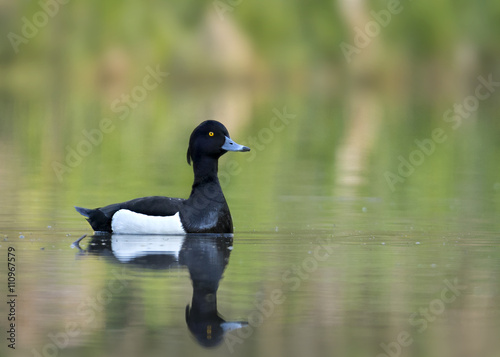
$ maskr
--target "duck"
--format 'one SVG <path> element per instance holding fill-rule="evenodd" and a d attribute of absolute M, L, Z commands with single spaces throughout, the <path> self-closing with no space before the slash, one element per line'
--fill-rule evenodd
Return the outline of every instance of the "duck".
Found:
<path fill-rule="evenodd" d="M 193 131 L 190 137 L 187 153 L 187 163 L 193 167 L 194 179 L 190 195 L 188 199 L 159 196 L 153 196 L 138 198 L 93 209 L 75 206 L 76 211 L 85 217 L 96 233 L 139 234 L 188 234 L 192 233 L 201 234 L 207 233 L 226 234 L 232 234 L 234 229 L 231 214 L 218 178 L 218 161 L 220 157 L 229 151 L 236 152 L 250 152 L 250 147 L 238 144 L 231 139 L 227 129 L 222 123 L 214 120 L 206 120 L 197 126 Z"/>

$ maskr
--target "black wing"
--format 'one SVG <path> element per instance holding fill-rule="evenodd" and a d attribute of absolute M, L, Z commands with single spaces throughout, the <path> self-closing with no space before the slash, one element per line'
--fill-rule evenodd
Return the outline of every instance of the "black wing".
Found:
<path fill-rule="evenodd" d="M 111 232 L 111 221 L 114 214 L 121 209 L 127 209 L 134 212 L 154 216 L 170 216 L 176 214 L 180 209 L 185 199 L 157 196 L 139 198 L 120 203 L 113 204 L 95 209 L 88 209 L 79 207 L 75 207 L 78 212 L 87 218 L 88 221 L 94 230 L 95 231 Z"/>

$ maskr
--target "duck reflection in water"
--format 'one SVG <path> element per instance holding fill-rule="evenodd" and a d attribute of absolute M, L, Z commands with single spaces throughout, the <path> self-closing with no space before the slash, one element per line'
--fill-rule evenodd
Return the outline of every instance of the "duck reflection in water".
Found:
<path fill-rule="evenodd" d="M 184 247 L 181 251 L 180 258 L 180 263 L 187 266 L 189 270 L 193 286 L 193 294 L 191 306 L 186 305 L 186 322 L 191 333 L 195 336 L 199 343 L 207 347 L 218 345 L 222 340 L 225 332 L 246 326 L 247 322 L 230 322 L 226 321 L 218 314 L 217 307 L 217 292 L 222 275 L 225 268 L 228 263 L 232 245 L 232 237 L 225 238 L 221 237 L 208 239 L 186 238 Z"/>
<path fill-rule="evenodd" d="M 93 235 L 87 249 L 83 250 L 79 245 L 81 238 L 72 245 L 79 249 L 79 255 L 95 254 L 108 256 L 117 263 L 128 264 L 148 269 L 170 269 L 182 266 L 187 266 L 192 281 L 193 293 L 191 304 L 186 306 L 185 317 L 188 328 L 199 344 L 205 347 L 213 347 L 219 345 L 223 340 L 225 333 L 249 325 L 243 321 L 226 321 L 217 311 L 217 290 L 224 271 L 228 263 L 232 247 L 232 235 L 146 235 L 142 236 L 138 235 L 105 234 L 107 235 Z"/>

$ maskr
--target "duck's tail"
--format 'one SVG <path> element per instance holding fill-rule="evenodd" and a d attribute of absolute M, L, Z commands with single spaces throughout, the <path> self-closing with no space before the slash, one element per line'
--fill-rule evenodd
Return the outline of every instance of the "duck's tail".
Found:
<path fill-rule="evenodd" d="M 92 227 L 94 231 L 99 232 L 111 232 L 111 223 L 109 218 L 99 209 L 91 209 L 80 207 L 75 206 L 76 211 L 82 215 L 87 218 L 87 220 Z"/>
<path fill-rule="evenodd" d="M 90 218 L 90 216 L 93 210 L 92 209 L 82 208 L 84 207 L 79 207 L 75 206 L 76 211 L 82 215 L 87 218 Z"/>

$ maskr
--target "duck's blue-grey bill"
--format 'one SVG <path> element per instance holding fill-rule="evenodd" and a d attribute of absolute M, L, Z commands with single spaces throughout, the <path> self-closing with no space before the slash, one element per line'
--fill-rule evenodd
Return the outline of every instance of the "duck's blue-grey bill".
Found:
<path fill-rule="evenodd" d="M 222 328 L 224 332 L 228 332 L 237 329 L 242 328 L 248 326 L 248 322 L 240 321 L 242 322 L 223 322 L 221 325 Z"/>
<path fill-rule="evenodd" d="M 250 151 L 250 148 L 242 145 L 238 144 L 228 137 L 225 137 L 225 142 L 221 148 L 224 150 L 229 151 L 238 151 L 243 152 Z"/>

